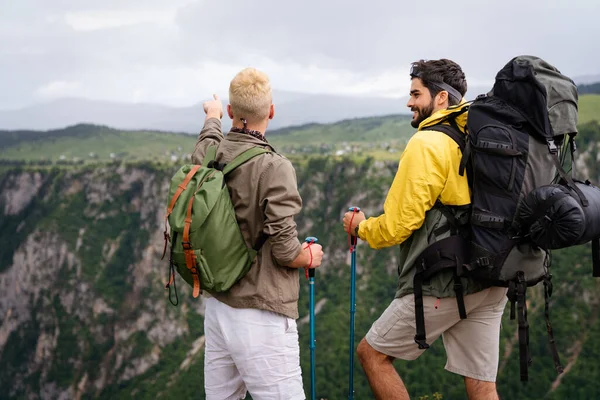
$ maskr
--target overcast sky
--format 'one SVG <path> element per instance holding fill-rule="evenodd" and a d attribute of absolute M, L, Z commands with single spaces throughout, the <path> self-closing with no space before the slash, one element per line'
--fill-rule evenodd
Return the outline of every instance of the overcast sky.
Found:
<path fill-rule="evenodd" d="M 411 62 L 418 59 L 450 58 L 462 65 L 471 86 L 491 85 L 495 74 L 513 55 L 532 54 L 544 58 L 569 76 L 600 74 L 600 3 L 596 0 L 505 0 L 501 1 L 467 0 L 456 1 L 338 0 L 0 0 L 0 109 L 12 109 L 63 97 L 76 97 L 127 102 L 146 102 L 180 106 L 192 105 L 207 98 L 214 92 L 226 96 L 229 81 L 237 71 L 246 66 L 255 66 L 270 74 L 275 89 L 294 91 L 400 97 L 407 94 L 409 83 L 407 72 Z"/>

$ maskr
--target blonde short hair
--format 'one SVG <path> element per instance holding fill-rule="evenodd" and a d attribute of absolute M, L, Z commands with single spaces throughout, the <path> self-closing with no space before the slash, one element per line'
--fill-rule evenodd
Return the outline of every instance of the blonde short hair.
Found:
<path fill-rule="evenodd" d="M 272 103 L 272 92 L 269 78 L 266 74 L 254 68 L 245 68 L 236 75 L 230 83 L 229 92 L 229 100 L 233 114 L 235 118 L 244 118 L 250 121 L 260 121 L 265 119 L 269 116 L 270 106 Z"/>

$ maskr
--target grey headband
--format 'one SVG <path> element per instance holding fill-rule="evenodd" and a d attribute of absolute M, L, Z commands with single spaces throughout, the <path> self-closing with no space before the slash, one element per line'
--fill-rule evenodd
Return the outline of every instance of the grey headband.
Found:
<path fill-rule="evenodd" d="M 460 102 L 462 98 L 461 94 L 455 89 L 449 85 L 443 82 L 433 81 L 429 81 L 427 82 L 439 88 L 448 92 L 448 94 L 456 99 L 457 103 L 461 103 Z"/>
<path fill-rule="evenodd" d="M 459 104 L 462 99 L 462 96 L 459 91 L 444 82 L 427 80 L 426 82 L 435 86 L 442 90 L 446 91 L 449 95 L 453 97 Z M 419 71 L 416 71 L 413 69 L 410 74 L 411 77 L 415 77 L 423 80 Z"/>

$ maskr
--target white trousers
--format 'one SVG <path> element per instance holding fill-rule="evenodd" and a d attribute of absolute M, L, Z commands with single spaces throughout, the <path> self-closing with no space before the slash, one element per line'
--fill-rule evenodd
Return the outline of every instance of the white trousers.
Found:
<path fill-rule="evenodd" d="M 305 400 L 299 357 L 298 331 L 295 320 L 276 313 L 255 309 L 239 309 L 233 308 L 211 297 L 206 300 L 205 318 L 204 322 L 206 343 L 204 372 L 206 400 L 233 400 L 244 399 L 248 390 L 254 400 Z"/>

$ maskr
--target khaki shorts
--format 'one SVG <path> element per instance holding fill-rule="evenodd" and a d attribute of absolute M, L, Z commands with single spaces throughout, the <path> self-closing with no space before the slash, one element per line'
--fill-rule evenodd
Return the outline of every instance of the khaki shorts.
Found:
<path fill-rule="evenodd" d="M 501 318 L 507 301 L 506 288 L 494 287 L 464 297 L 467 319 L 461 320 L 458 311 L 456 298 L 439 298 L 427 296 L 423 297 L 427 343 L 431 344 L 442 334 L 447 356 L 446 370 L 464 376 L 483 381 L 495 382 L 498 368 L 499 354 L 499 341 Z M 366 336 L 366 340 L 375 350 L 395 358 L 405 360 L 415 360 L 426 350 L 420 350 L 414 340 L 416 332 L 414 295 L 408 295 L 398 299 L 395 299 L 372 326 Z"/>

